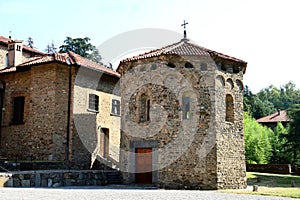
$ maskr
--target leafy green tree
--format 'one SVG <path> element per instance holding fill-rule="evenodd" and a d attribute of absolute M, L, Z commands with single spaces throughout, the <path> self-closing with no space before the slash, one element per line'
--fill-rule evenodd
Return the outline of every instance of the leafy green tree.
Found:
<path fill-rule="evenodd" d="M 249 113 L 252 116 L 257 119 L 267 115 L 271 113 L 276 111 L 273 104 L 270 101 L 266 100 L 261 100 L 258 95 L 253 94 L 248 87 L 249 86 L 246 86 L 244 92 L 244 111 Z"/>
<path fill-rule="evenodd" d="M 244 118 L 244 127 L 245 147 L 245 151 L 246 161 L 249 165 L 250 163 L 255 164 L 267 164 L 272 154 L 272 147 L 269 139 L 273 132 L 272 130 L 259 124 L 259 123 L 247 113 L 245 113 Z"/>
<path fill-rule="evenodd" d="M 287 147 L 289 152 L 292 153 L 292 165 L 294 169 L 299 166 L 300 166 L 300 158 L 298 154 L 299 154 L 300 150 L 300 104 L 296 104 L 296 105 L 289 109 L 288 110 L 288 115 L 291 120 L 289 124 L 288 130 L 288 134 L 285 135 Z"/>
<path fill-rule="evenodd" d="M 96 47 L 92 45 L 89 41 L 90 41 L 90 38 L 87 37 L 83 38 L 75 38 L 67 37 L 65 41 L 64 40 L 64 44 L 59 47 L 59 52 L 66 52 L 71 51 L 82 56 L 91 60 L 98 63 L 101 63 L 101 57 Z"/>
<path fill-rule="evenodd" d="M 287 151 L 286 144 L 287 141 L 286 138 L 285 138 L 288 133 L 287 129 L 279 122 L 278 122 L 276 127 L 274 129 L 273 133 L 270 137 L 270 141 L 272 148 L 272 155 L 270 159 L 269 163 L 274 164 L 282 164 L 291 163 L 291 154 Z"/>

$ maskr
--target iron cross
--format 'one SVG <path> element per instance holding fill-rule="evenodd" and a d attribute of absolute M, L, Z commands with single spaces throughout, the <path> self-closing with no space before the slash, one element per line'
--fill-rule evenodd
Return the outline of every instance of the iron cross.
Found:
<path fill-rule="evenodd" d="M 180 26 L 184 26 L 184 30 L 186 30 L 186 26 L 188 23 L 187 21 L 186 23 L 184 19 L 184 23 Z"/>
<path fill-rule="evenodd" d="M 186 39 L 186 25 L 189 23 L 185 22 L 185 19 L 184 22 L 181 26 L 185 27 L 184 28 L 184 39 Z"/>

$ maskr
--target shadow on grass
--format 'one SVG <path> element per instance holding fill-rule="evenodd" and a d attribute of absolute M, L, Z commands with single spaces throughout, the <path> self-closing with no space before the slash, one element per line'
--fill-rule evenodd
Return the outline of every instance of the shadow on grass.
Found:
<path fill-rule="evenodd" d="M 254 185 L 270 187 L 300 187 L 300 176 L 290 175 L 276 174 L 260 173 L 252 172 L 248 172 L 247 181 L 248 179 L 248 185 Z"/>

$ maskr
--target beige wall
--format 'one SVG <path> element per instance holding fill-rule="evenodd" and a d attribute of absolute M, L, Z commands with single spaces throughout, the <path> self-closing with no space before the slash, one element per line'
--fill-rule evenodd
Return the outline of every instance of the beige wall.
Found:
<path fill-rule="evenodd" d="M 79 74 L 84 74 L 82 77 L 78 76 L 77 77 L 74 89 L 74 124 L 78 133 L 79 137 L 82 141 L 85 146 L 90 153 L 94 153 L 100 156 L 100 149 L 105 147 L 100 145 L 100 131 L 99 127 L 104 128 L 109 130 L 109 157 L 107 160 L 114 162 L 119 162 L 120 129 L 120 116 L 116 116 L 111 114 L 112 104 L 112 100 L 115 99 L 120 101 L 120 97 L 113 92 L 112 90 L 114 83 L 105 82 L 99 81 L 101 74 L 92 74 L 88 71 L 83 72 L 79 70 Z M 94 94 L 99 96 L 99 113 L 92 112 L 88 110 L 89 101 L 89 94 Z M 102 91 L 96 90 L 92 88 L 101 88 Z"/>

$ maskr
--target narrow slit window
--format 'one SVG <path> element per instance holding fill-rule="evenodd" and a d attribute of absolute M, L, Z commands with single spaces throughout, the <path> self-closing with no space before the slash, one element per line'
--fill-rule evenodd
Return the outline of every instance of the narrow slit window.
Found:
<path fill-rule="evenodd" d="M 190 119 L 191 116 L 190 111 L 190 97 L 185 97 L 187 96 L 183 97 L 183 119 Z"/>
<path fill-rule="evenodd" d="M 232 95 L 228 94 L 226 96 L 226 116 L 225 120 L 228 122 L 232 122 L 233 124 L 234 120 L 234 103 Z"/>
<path fill-rule="evenodd" d="M 140 98 L 140 117 L 139 115 L 140 120 L 138 121 L 142 122 L 146 122 L 150 120 L 150 101 L 149 97 L 145 94 L 142 94 Z"/>

